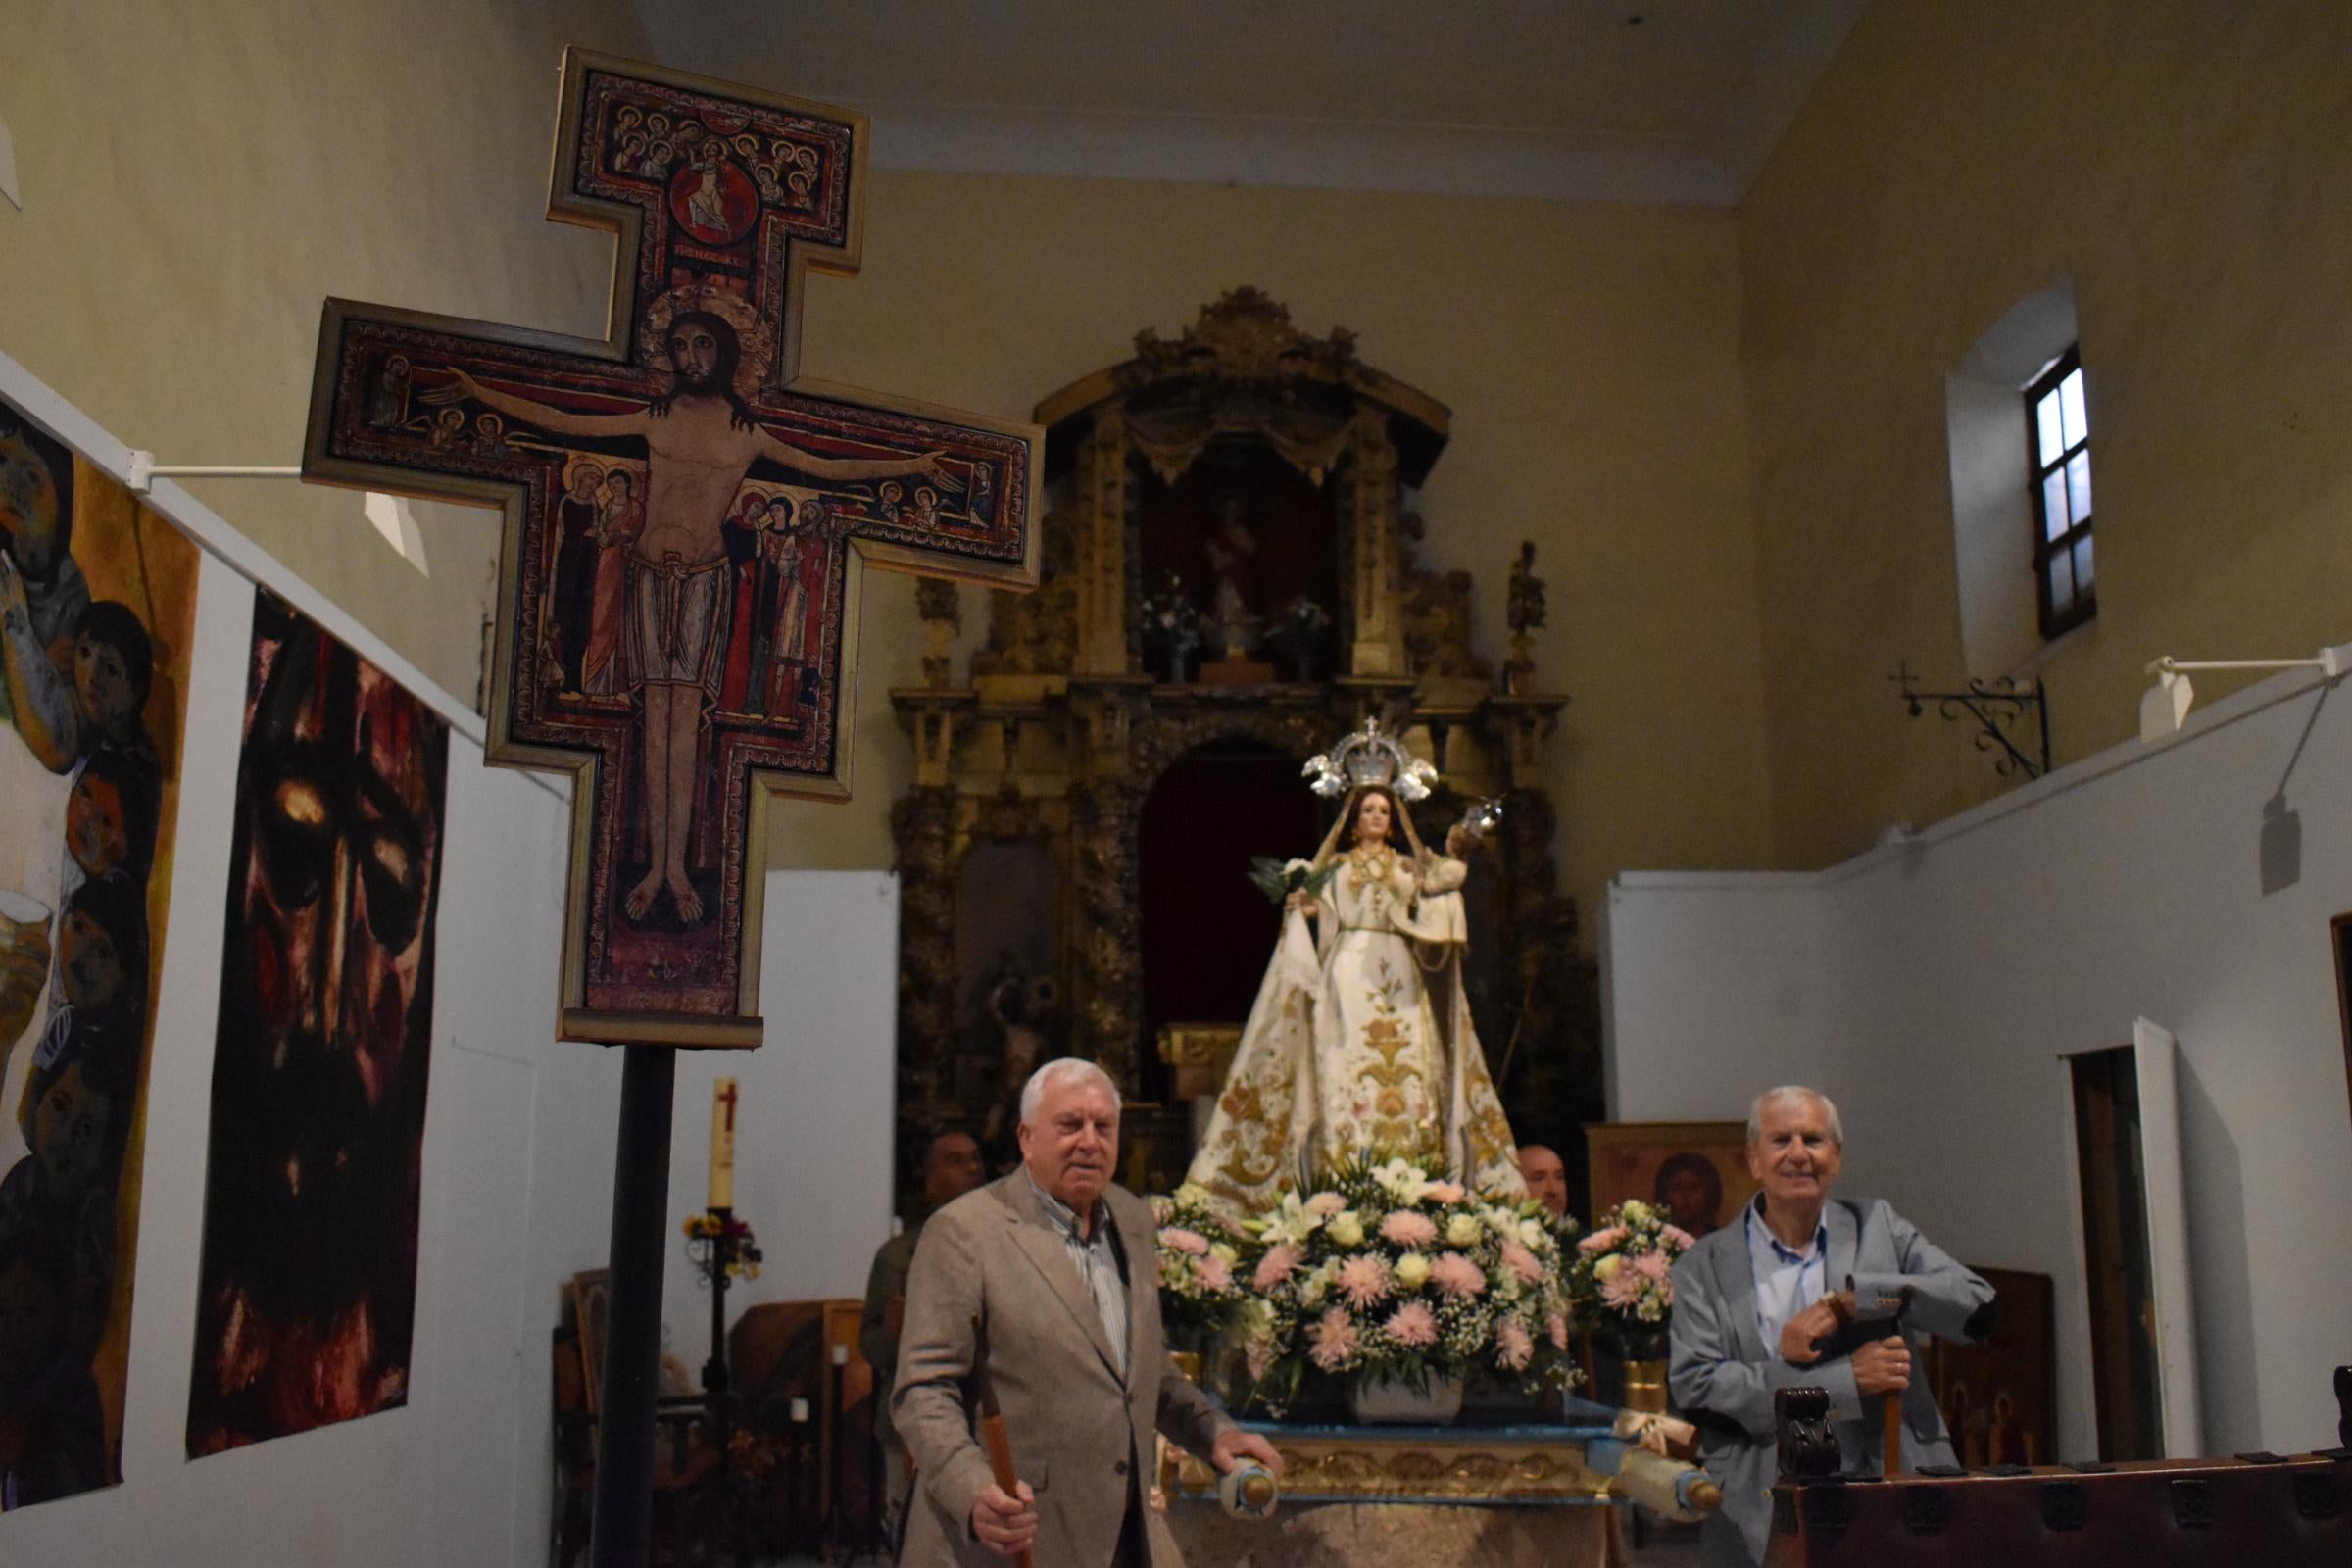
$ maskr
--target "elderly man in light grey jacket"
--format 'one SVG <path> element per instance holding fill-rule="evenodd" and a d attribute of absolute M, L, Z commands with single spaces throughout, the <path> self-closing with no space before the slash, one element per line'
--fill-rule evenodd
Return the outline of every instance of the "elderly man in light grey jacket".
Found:
<path fill-rule="evenodd" d="M 1177 1568 L 1182 1561 L 1162 1518 L 1144 1504 L 1155 1430 L 1228 1472 L 1249 1455 L 1280 1474 L 1280 1461 L 1265 1439 L 1243 1431 L 1175 1371 L 1164 1347 L 1157 1298 L 1155 1227 L 1148 1205 L 1109 1180 L 1118 1146 L 1119 1100 L 1112 1082 L 1094 1064 L 1066 1057 L 1045 1064 L 1024 1089 L 1018 1132 L 1024 1167 L 941 1208 L 925 1226 L 909 1275 L 892 1415 L 917 1465 L 917 1486 L 900 1561 L 915 1568 L 981 1568 L 1027 1549 L 1044 1568 Z M 1018 1484 L 1010 1493 L 998 1484 L 975 1435 L 975 1379 L 983 1371 L 1003 1411 Z"/>
<path fill-rule="evenodd" d="M 1777 1468 L 1774 1394 L 1787 1386 L 1826 1387 L 1844 1470 L 1875 1474 L 1882 1469 L 1879 1416 L 1886 1398 L 1900 1399 L 1903 1468 L 1954 1462 L 1948 1437 L 1925 1379 L 1916 1373 L 1911 1339 L 1920 1333 L 1957 1341 L 1982 1339 L 1991 1328 L 1993 1292 L 1985 1282 L 1934 1246 L 1883 1200 L 1830 1199 L 1842 1162 L 1843 1132 L 1834 1104 L 1815 1090 L 1788 1086 L 1761 1094 L 1750 1108 L 1745 1158 L 1762 1189 L 1740 1217 L 1706 1237 L 1675 1262 L 1670 1383 L 1676 1406 L 1700 1424 L 1700 1460 L 1722 1489 L 1723 1502 L 1701 1531 L 1703 1568 L 1758 1568 L 1765 1556 Z M 1851 1324 L 1856 1296 L 1867 1301 L 1899 1291 L 1909 1298 L 1899 1335 Z"/>

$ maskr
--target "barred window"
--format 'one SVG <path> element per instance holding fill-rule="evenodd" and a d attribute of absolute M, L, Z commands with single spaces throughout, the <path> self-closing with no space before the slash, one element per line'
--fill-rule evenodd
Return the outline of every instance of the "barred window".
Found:
<path fill-rule="evenodd" d="M 2096 614 L 2090 463 L 2084 381 L 2078 345 L 2069 348 L 2023 391 L 2033 460 L 2034 548 L 2040 630 L 2044 639 L 2052 639 Z"/>

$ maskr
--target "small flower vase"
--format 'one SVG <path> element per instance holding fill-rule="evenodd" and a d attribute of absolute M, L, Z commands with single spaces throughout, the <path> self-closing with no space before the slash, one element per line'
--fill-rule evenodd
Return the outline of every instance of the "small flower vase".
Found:
<path fill-rule="evenodd" d="M 1189 1383 L 1198 1388 L 1203 1387 L 1203 1357 L 1196 1350 L 1172 1349 L 1169 1353 L 1171 1361 L 1180 1375 Z"/>
<path fill-rule="evenodd" d="M 1666 1414 L 1669 1408 L 1668 1374 L 1668 1335 L 1665 1329 L 1643 1324 L 1638 1328 L 1618 1328 L 1604 1335 L 1603 1346 L 1618 1358 L 1622 1376 L 1622 1400 L 1626 1408 L 1651 1414 Z"/>
<path fill-rule="evenodd" d="M 1376 1375 L 1359 1376 L 1348 1387 L 1348 1402 L 1353 1419 L 1360 1424 L 1446 1426 L 1453 1424 L 1460 1414 L 1465 1387 L 1460 1377 L 1432 1374 L 1421 1387 Z"/>

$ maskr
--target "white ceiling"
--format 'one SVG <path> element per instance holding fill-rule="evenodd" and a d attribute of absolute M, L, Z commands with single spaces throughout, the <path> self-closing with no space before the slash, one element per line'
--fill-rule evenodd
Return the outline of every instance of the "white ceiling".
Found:
<path fill-rule="evenodd" d="M 873 162 L 897 168 L 1726 205 L 1737 203 L 1859 15 L 1865 0 L 635 0 L 655 56 L 664 64 L 859 109 L 873 118 Z"/>

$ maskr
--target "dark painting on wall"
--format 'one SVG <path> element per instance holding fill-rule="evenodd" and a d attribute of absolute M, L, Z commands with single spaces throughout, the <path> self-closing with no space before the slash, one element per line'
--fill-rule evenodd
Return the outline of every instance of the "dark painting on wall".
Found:
<path fill-rule="evenodd" d="M 118 1483 L 141 1181 L 146 1074 L 169 906 L 198 568 L 195 547 L 117 482 L 0 401 L 0 1511 Z"/>
<path fill-rule="evenodd" d="M 390 678 L 266 591 L 257 595 L 236 801 L 212 1100 L 199 1316 L 187 1428 L 188 1452 L 202 1455 L 371 1413 L 406 1402 L 415 1305 L 420 1162 L 430 1043 L 435 914 L 443 840 L 447 725 Z"/>
<path fill-rule="evenodd" d="M 1931 1387 L 1951 1434 L 1955 1452 L 1964 1465 L 2045 1464 L 2055 1462 L 2055 1406 L 2054 1286 L 2049 1275 L 1986 1267 L 1975 1270 L 1995 1289 L 1998 1310 L 1993 1333 L 1982 1344 L 1960 1346 L 1937 1340 L 1930 1345 Z"/>

